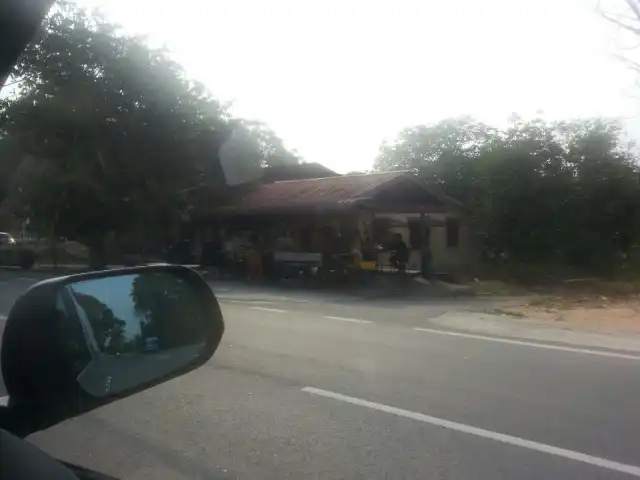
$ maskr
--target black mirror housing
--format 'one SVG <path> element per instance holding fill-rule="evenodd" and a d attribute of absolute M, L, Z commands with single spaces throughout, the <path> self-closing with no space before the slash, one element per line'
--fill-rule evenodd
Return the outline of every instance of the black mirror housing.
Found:
<path fill-rule="evenodd" d="M 2 342 L 1 361 L 2 373 L 9 398 L 9 405 L 0 411 L 0 427 L 22 437 L 159 384 L 197 368 L 210 359 L 220 343 L 224 330 L 222 314 L 215 296 L 203 278 L 192 269 L 179 265 L 154 265 L 86 273 L 45 280 L 34 285 L 17 299 L 7 318 Z M 69 347 L 72 337 L 75 348 Z"/>

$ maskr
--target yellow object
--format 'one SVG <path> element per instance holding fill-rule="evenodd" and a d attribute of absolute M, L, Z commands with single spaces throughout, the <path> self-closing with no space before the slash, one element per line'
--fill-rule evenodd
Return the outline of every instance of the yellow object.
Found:
<path fill-rule="evenodd" d="M 376 268 L 376 262 L 374 261 L 361 261 L 360 264 L 360 269 L 365 270 L 375 270 Z"/>

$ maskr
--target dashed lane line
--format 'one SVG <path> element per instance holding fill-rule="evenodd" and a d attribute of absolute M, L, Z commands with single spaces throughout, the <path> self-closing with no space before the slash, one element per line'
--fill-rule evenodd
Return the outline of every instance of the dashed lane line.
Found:
<path fill-rule="evenodd" d="M 348 396 L 338 393 L 307 386 L 301 391 L 311 394 L 383 412 L 466 434 L 556 456 L 587 464 L 612 471 L 625 473 L 640 478 L 640 467 L 622 463 L 554 446 L 476 427 L 447 420 L 362 399 Z"/>
<path fill-rule="evenodd" d="M 521 346 L 551 350 L 563 351 L 575 353 L 623 359 L 627 360 L 640 361 L 640 356 L 630 354 L 607 351 L 557 345 L 535 342 L 513 339 L 480 335 L 468 333 L 417 327 L 413 329 L 420 332 L 479 340 Z"/>
<path fill-rule="evenodd" d="M 414 327 L 413 330 L 418 332 L 477 340 L 486 341 L 497 343 L 535 348 L 558 351 L 562 351 L 579 354 L 621 359 L 635 361 L 640 361 L 640 355 L 615 351 L 601 350 L 596 349 L 575 347 L 531 341 L 482 335 L 457 331 L 446 330 L 418 327 Z M 375 324 L 372 320 L 335 316 L 323 316 L 325 319 L 349 323 L 366 324 Z M 277 313 L 291 313 L 290 311 L 281 309 L 257 306 L 249 306 L 251 309 Z M 235 301 L 232 303 L 244 303 L 246 302 Z M 268 302 L 259 302 L 264 304 Z"/>
<path fill-rule="evenodd" d="M 245 305 L 246 306 L 254 304 L 275 304 L 279 302 L 276 302 L 272 301 L 254 300 L 233 300 L 222 298 L 218 298 L 218 300 L 222 303 L 228 303 Z"/>
<path fill-rule="evenodd" d="M 278 309 L 266 307 L 254 306 L 252 306 L 248 308 L 250 308 L 254 310 L 258 310 L 263 311 L 278 313 L 287 313 L 287 311 L 285 310 Z"/>
<path fill-rule="evenodd" d="M 369 320 L 364 320 L 360 319 L 343 317 L 333 316 L 325 316 L 322 318 L 338 321 L 350 323 L 365 324 L 372 324 L 373 322 Z M 255 306 L 250 306 L 251 309 L 256 310 L 269 312 L 280 313 L 290 313 L 286 310 L 273 308 L 269 307 Z"/>
<path fill-rule="evenodd" d="M 364 320 L 360 319 L 343 317 L 333 316 L 324 316 L 323 318 L 331 320 L 333 320 L 352 323 L 367 324 L 372 324 L 373 322 L 369 320 Z"/>

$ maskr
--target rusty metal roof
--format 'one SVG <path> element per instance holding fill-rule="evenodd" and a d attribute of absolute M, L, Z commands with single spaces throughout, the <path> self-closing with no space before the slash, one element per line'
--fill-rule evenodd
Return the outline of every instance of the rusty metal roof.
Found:
<path fill-rule="evenodd" d="M 440 208 L 462 208 L 460 202 L 447 196 L 436 187 L 425 184 L 408 171 L 378 173 L 345 175 L 319 178 L 281 181 L 257 186 L 244 190 L 243 194 L 238 194 L 232 202 L 226 205 L 213 207 L 209 212 L 215 215 L 244 215 L 291 212 L 304 213 L 314 213 L 315 209 L 330 210 L 347 208 L 368 201 L 393 203 L 393 194 L 382 201 L 380 195 L 391 193 L 397 188 L 403 189 L 412 185 L 420 185 L 431 198 L 428 203 L 438 204 Z M 207 215 L 206 208 L 200 214 Z"/>
<path fill-rule="evenodd" d="M 262 185 L 246 194 L 234 202 L 234 205 L 224 208 L 233 210 L 252 211 L 269 210 L 279 208 L 333 206 L 346 205 L 369 197 L 379 188 L 400 177 L 407 175 L 407 172 L 387 172 L 379 173 L 348 175 L 309 179 L 282 181 Z"/>

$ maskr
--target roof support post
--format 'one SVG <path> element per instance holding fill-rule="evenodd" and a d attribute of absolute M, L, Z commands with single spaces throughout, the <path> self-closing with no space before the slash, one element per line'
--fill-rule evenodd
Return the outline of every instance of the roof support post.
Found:
<path fill-rule="evenodd" d="M 423 278 L 428 278 L 430 269 L 431 259 L 431 252 L 430 247 L 427 242 L 428 241 L 426 233 L 428 224 L 427 221 L 427 217 L 425 213 L 421 211 L 420 216 L 420 240 L 421 250 L 420 254 L 421 262 L 421 274 Z"/>

